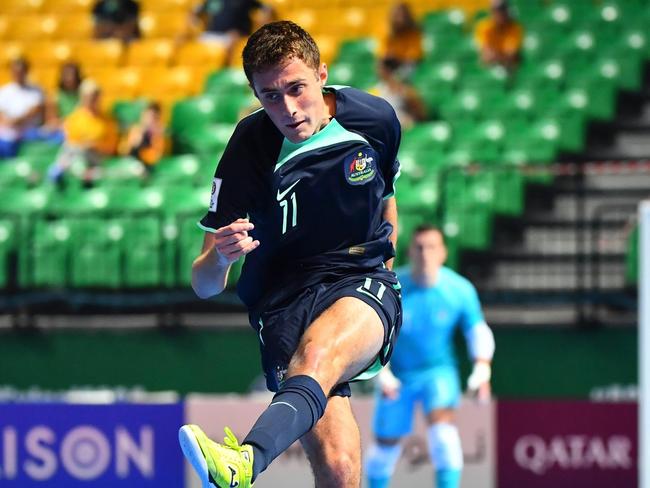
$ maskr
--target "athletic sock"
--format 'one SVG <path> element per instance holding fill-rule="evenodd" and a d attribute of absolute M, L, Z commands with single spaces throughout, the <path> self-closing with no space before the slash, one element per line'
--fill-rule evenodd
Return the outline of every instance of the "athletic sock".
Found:
<path fill-rule="evenodd" d="M 461 474 L 461 470 L 457 469 L 441 469 L 435 471 L 436 485 L 437 488 L 457 488 L 460 486 Z"/>
<path fill-rule="evenodd" d="M 272 461 L 306 433 L 310 431 L 323 414 L 327 403 L 327 398 L 319 384 L 312 377 L 305 375 L 299 375 L 287 379 L 279 391 L 275 394 L 271 403 L 261 415 L 243 442 L 252 446 L 254 454 L 253 471 L 253 481 L 258 474 L 265 470 Z"/>

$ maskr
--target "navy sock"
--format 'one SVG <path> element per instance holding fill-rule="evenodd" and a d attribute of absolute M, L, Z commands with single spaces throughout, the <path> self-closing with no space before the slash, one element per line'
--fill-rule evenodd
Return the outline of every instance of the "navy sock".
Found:
<path fill-rule="evenodd" d="M 312 428 L 323 414 L 327 403 L 327 398 L 319 384 L 312 377 L 305 375 L 299 375 L 287 379 L 279 391 L 275 394 L 271 403 L 258 419 L 243 443 L 251 445 L 254 451 L 253 480 L 278 456 Z"/>

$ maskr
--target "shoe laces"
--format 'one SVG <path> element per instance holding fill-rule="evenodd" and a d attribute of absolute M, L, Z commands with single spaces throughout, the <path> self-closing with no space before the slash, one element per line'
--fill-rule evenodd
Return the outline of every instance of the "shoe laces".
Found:
<path fill-rule="evenodd" d="M 238 441 L 236 437 L 230 428 L 226 427 L 224 428 L 226 435 L 224 438 L 224 444 L 228 447 L 235 450 L 240 450 L 240 447 Z"/>

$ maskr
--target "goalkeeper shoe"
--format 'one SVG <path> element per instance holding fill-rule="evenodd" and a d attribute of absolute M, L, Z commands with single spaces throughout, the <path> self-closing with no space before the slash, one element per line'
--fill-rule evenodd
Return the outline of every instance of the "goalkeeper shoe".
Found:
<path fill-rule="evenodd" d="M 237 439 L 229 428 L 225 428 L 226 435 L 223 445 L 210 440 L 197 425 L 184 425 L 179 432 L 179 440 L 183 453 L 197 473 L 202 483 L 202 488 L 252 488 L 253 458 L 253 451 L 250 445 L 239 445 Z"/>

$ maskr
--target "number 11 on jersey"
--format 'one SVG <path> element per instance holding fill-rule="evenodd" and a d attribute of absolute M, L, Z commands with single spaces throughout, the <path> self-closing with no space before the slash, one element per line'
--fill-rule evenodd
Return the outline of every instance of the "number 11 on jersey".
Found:
<path fill-rule="evenodd" d="M 295 227 L 297 224 L 297 202 L 295 192 L 290 195 L 291 206 L 289 204 L 289 200 L 285 199 L 280 201 L 279 203 L 282 208 L 283 215 L 282 234 L 285 234 L 287 231 L 289 216 L 291 213 L 291 227 Z"/>

